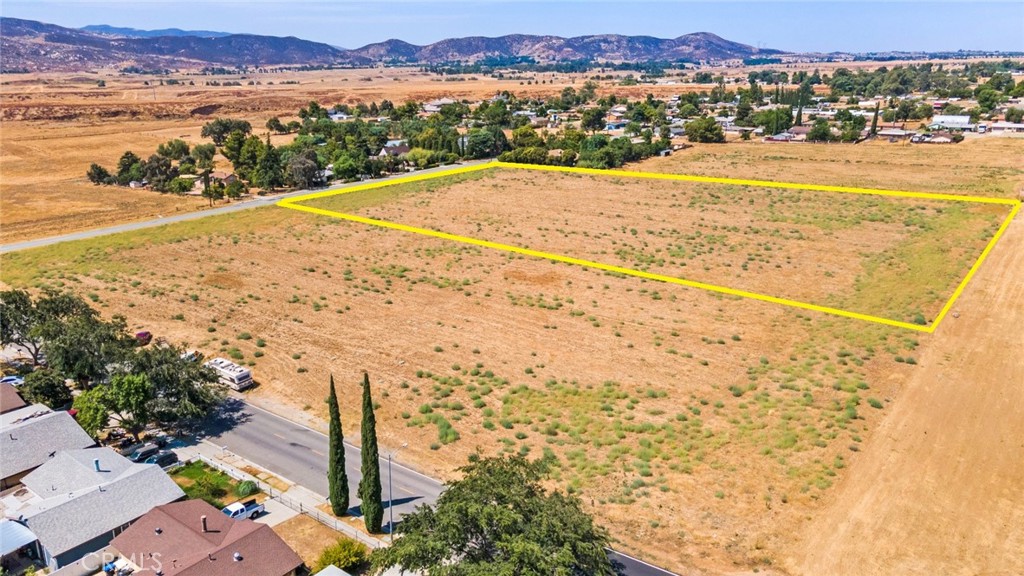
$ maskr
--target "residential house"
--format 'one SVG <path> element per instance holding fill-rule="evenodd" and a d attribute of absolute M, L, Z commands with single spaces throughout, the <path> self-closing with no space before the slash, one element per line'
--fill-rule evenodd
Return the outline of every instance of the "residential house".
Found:
<path fill-rule="evenodd" d="M 970 123 L 970 115 L 936 115 L 932 117 L 932 122 L 929 126 L 930 129 L 935 130 L 939 129 L 946 130 L 954 130 L 973 131 L 977 129 L 976 124 Z"/>
<path fill-rule="evenodd" d="M 4 414 L 27 406 L 27 404 L 13 385 L 5 382 L 0 384 L 0 414 Z"/>
<path fill-rule="evenodd" d="M 885 128 L 887 129 L 878 130 L 876 134 L 879 137 L 888 138 L 892 140 L 899 139 L 909 139 L 917 133 L 913 131 L 896 128 Z"/>
<path fill-rule="evenodd" d="M 1009 133 L 1019 133 L 1024 132 L 1024 123 L 1016 123 L 1004 121 L 998 121 L 992 123 L 989 128 L 992 132 Z"/>
<path fill-rule="evenodd" d="M 0 481 L 0 490 L 5 490 L 19 484 L 26 475 L 51 459 L 58 451 L 85 448 L 94 446 L 95 442 L 66 411 L 53 412 L 44 405 L 36 404 L 0 414 L 0 474 L 4 475 Z"/>
<path fill-rule="evenodd" d="M 329 118 L 333 121 L 338 122 L 347 120 L 351 118 L 351 115 L 343 112 L 334 112 L 329 114 Z"/>
<path fill-rule="evenodd" d="M 109 447 L 61 451 L 22 479 L 23 487 L 0 498 L 0 509 L 5 517 L 15 519 L 35 535 L 42 562 L 53 571 L 103 547 L 141 516 L 155 507 L 182 499 L 186 494 L 158 465 L 133 463 Z"/>
<path fill-rule="evenodd" d="M 268 525 L 247 520 L 232 520 L 203 500 L 187 500 L 155 507 L 111 541 L 111 550 L 133 564 L 134 576 L 204 576 L 214 574 L 218 576 L 291 576 L 297 574 L 304 562 Z"/>
<path fill-rule="evenodd" d="M 377 155 L 378 158 L 385 158 L 389 156 L 395 157 L 399 157 L 409 152 L 412 149 L 407 145 L 400 145 L 396 146 L 384 146 Z"/>
<path fill-rule="evenodd" d="M 806 141 L 807 137 L 811 130 L 811 126 L 793 126 L 786 130 L 792 137 L 790 140 L 795 142 Z"/>

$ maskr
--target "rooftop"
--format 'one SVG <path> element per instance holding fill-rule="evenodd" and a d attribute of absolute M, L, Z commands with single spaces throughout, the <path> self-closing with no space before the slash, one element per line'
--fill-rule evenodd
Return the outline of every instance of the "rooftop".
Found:
<path fill-rule="evenodd" d="M 248 520 L 232 520 L 202 500 L 189 500 L 155 507 L 112 541 L 111 546 L 124 557 L 138 559 L 159 558 L 160 562 L 151 566 L 142 561 L 136 576 L 153 576 L 159 569 L 166 576 L 195 576 L 213 574 L 220 576 L 281 576 L 289 573 L 302 564 L 302 560 L 269 526 Z"/>
<path fill-rule="evenodd" d="M 24 488 L 4 498 L 1 504 L 5 516 L 21 518 L 52 555 L 57 555 L 136 519 L 157 505 L 169 503 L 184 497 L 184 492 L 157 465 L 132 463 L 109 448 L 63 451 L 24 478 Z"/>
<path fill-rule="evenodd" d="M 9 412 L 23 407 L 27 405 L 14 386 L 8 383 L 0 383 L 0 414 Z"/>
<path fill-rule="evenodd" d="M 0 429 L 0 469 L 5 478 L 33 469 L 48 461 L 57 451 L 86 448 L 95 445 L 94 441 L 66 411 L 50 412 L 48 408 L 35 405 L 20 409 L 23 411 L 33 407 L 40 414 L 33 416 L 26 413 L 22 420 L 9 421 L 8 417 L 21 411 L 11 412 L 3 415 L 4 424 Z"/>

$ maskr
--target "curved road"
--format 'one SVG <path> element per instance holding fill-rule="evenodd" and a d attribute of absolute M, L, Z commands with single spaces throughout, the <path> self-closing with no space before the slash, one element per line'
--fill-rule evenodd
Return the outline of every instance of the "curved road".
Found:
<path fill-rule="evenodd" d="M 64 235 L 42 238 L 0 245 L 0 253 L 7 253 L 41 247 L 66 242 L 80 240 L 148 228 L 197 219 L 270 205 L 284 199 L 300 196 L 312 192 L 340 189 L 364 184 L 367 182 L 346 183 L 315 190 L 301 190 L 278 195 L 264 196 L 215 208 L 165 217 L 102 228 L 81 231 Z M 422 170 L 407 174 L 394 175 L 374 181 L 380 181 L 430 173 L 441 173 L 458 168 L 489 162 L 486 160 L 479 160 Z"/>

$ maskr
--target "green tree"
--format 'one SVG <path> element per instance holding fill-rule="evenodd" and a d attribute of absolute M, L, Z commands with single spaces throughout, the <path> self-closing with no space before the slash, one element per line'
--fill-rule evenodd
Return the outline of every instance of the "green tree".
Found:
<path fill-rule="evenodd" d="M 701 117 L 690 121 L 685 126 L 685 131 L 688 138 L 691 142 L 710 143 L 721 143 L 725 141 L 725 136 L 721 126 L 712 117 Z"/>
<path fill-rule="evenodd" d="M 432 576 L 471 576 L 488 574 L 513 574 L 523 576 L 574 575 L 610 576 L 617 573 L 606 553 L 609 537 L 583 510 L 578 498 L 557 492 L 548 492 L 542 484 L 546 470 L 543 462 L 530 462 L 519 456 L 479 459 L 460 469 L 463 478 L 449 483 L 434 507 L 422 506 L 404 517 L 397 529 L 402 536 L 390 547 L 378 549 L 370 555 L 374 573 L 397 566 L 404 570 Z"/>
<path fill-rule="evenodd" d="M 63 332 L 64 325 L 73 318 L 83 317 L 94 318 L 97 314 L 84 300 L 70 292 L 60 292 L 51 288 L 45 288 L 39 298 L 34 300 L 27 291 L 18 289 L 0 292 L 0 343 L 4 346 L 17 346 L 28 352 L 32 358 L 34 365 L 39 365 L 43 356 L 46 339 L 54 339 Z"/>
<path fill-rule="evenodd" d="M 472 129 L 468 134 L 465 155 L 466 157 L 476 159 L 489 157 L 494 155 L 495 144 L 495 138 L 490 132 L 482 129 Z"/>
<path fill-rule="evenodd" d="M 788 107 L 776 107 L 757 113 L 754 117 L 754 124 L 764 128 L 766 133 L 776 134 L 789 129 L 793 124 L 793 117 L 792 110 Z"/>
<path fill-rule="evenodd" d="M 273 146 L 268 144 L 264 148 L 258 159 L 252 174 L 251 180 L 254 185 L 266 191 L 271 191 L 275 188 L 284 184 L 284 172 L 281 165 L 279 153 Z"/>
<path fill-rule="evenodd" d="M 329 496 L 332 512 L 337 516 L 346 515 L 349 507 L 349 487 L 345 464 L 345 451 L 343 433 L 339 407 L 333 375 L 331 375 L 329 393 L 327 401 L 329 410 L 329 459 L 328 466 Z"/>
<path fill-rule="evenodd" d="M 74 407 L 78 412 L 78 422 L 86 432 L 95 437 L 99 432 L 113 425 L 120 427 L 130 434 L 138 442 L 140 434 L 151 420 L 151 403 L 155 395 L 153 387 L 146 376 L 141 374 L 118 374 L 112 377 L 109 384 L 82 393 L 74 400 Z"/>
<path fill-rule="evenodd" d="M 371 533 L 380 533 L 383 519 L 383 508 L 381 500 L 381 484 L 378 446 L 376 432 L 376 423 L 368 373 L 364 373 L 362 396 L 361 457 L 361 469 L 362 477 L 359 484 L 358 491 L 366 529 Z"/>
<path fill-rule="evenodd" d="M 167 191 L 171 193 L 181 195 L 191 191 L 195 183 L 194 180 L 180 177 L 178 177 L 171 180 L 167 185 Z"/>
<path fill-rule="evenodd" d="M 307 189 L 312 187 L 319 182 L 320 176 L 320 169 L 317 163 L 315 151 L 309 150 L 302 153 L 294 155 L 288 160 L 287 167 L 287 176 L 289 181 L 297 187 Z"/>
<path fill-rule="evenodd" d="M 235 180 L 226 186 L 225 191 L 225 195 L 229 198 L 236 199 L 248 193 L 248 189 L 244 183 L 240 180 Z"/>
<path fill-rule="evenodd" d="M 880 107 L 880 102 L 877 102 L 875 108 L 871 123 L 870 134 L 873 136 L 877 134 L 877 129 Z"/>
<path fill-rule="evenodd" d="M 601 106 L 597 108 L 589 108 L 583 111 L 581 115 L 581 129 L 594 133 L 604 129 L 607 124 L 605 118 L 607 110 Z"/>
<path fill-rule="evenodd" d="M 343 570 L 351 570 L 359 568 L 367 561 L 367 548 L 355 540 L 343 537 L 334 544 L 323 550 L 313 568 L 314 572 L 319 572 L 332 565 Z"/>
<path fill-rule="evenodd" d="M 34 403 L 41 403 L 55 410 L 67 405 L 72 402 L 73 396 L 62 375 L 51 369 L 35 370 L 25 376 L 25 383 L 21 388 L 21 392 L 27 402 Z"/>
<path fill-rule="evenodd" d="M 544 147 L 544 141 L 531 126 L 526 125 L 515 129 L 512 134 L 511 144 L 513 148 Z"/>
<path fill-rule="evenodd" d="M 143 166 L 144 177 L 153 189 L 162 192 L 167 192 L 171 181 L 178 176 L 178 169 L 174 167 L 169 159 L 158 154 L 152 154 Z"/>
<path fill-rule="evenodd" d="M 157 154 L 166 158 L 179 161 L 190 155 L 190 148 L 187 142 L 180 139 L 173 139 L 165 143 L 159 145 L 157 149 Z"/>
<path fill-rule="evenodd" d="M 1005 114 L 1005 120 L 1008 122 L 1017 123 L 1021 123 L 1024 119 L 1024 109 L 1018 108 L 1009 108 Z"/>
<path fill-rule="evenodd" d="M 223 184 L 218 182 L 212 183 L 213 184 L 208 183 L 208 175 L 204 182 L 204 188 L 202 192 L 202 196 L 208 199 L 211 207 L 213 206 L 215 201 L 224 198 L 226 190 Z"/>
<path fill-rule="evenodd" d="M 827 142 L 834 139 L 829 123 L 824 119 L 818 118 L 814 123 L 807 135 L 807 140 L 814 142 Z"/>
<path fill-rule="evenodd" d="M 144 179 L 143 166 L 142 159 L 130 151 L 127 151 L 119 158 L 116 179 L 119 184 L 126 185 L 133 181 L 140 181 Z"/>
<path fill-rule="evenodd" d="M 103 167 L 93 162 L 87 172 L 87 176 L 90 181 L 95 184 L 105 184 L 110 183 L 111 179 L 112 179 L 110 173 Z"/>
<path fill-rule="evenodd" d="M 120 363 L 129 355 L 135 343 L 134 339 L 127 331 L 127 325 L 123 317 L 117 315 L 110 321 L 102 321 L 94 311 L 90 313 L 72 316 L 61 321 L 45 323 L 41 332 L 43 347 L 50 367 L 75 380 L 80 386 L 86 387 L 110 374 L 111 367 Z"/>
<path fill-rule="evenodd" d="M 219 118 L 204 125 L 201 131 L 201 137 L 210 137 L 217 146 L 223 145 L 227 137 L 233 132 L 238 131 L 243 133 L 243 135 L 251 133 L 252 129 L 249 122 L 242 120 L 238 120 Z"/>
<path fill-rule="evenodd" d="M 288 129 L 281 121 L 276 115 L 268 120 L 266 124 L 266 128 L 271 131 L 278 133 L 287 133 Z"/>
<path fill-rule="evenodd" d="M 218 382 L 217 374 L 211 369 L 186 357 L 184 346 L 172 345 L 138 348 L 133 355 L 123 363 L 125 373 L 143 375 L 155 391 L 148 410 L 151 421 L 165 426 L 190 424 L 203 420 L 214 411 L 224 398 L 226 388 Z"/>
<path fill-rule="evenodd" d="M 103 398 L 104 390 L 97 388 L 82 393 L 74 399 L 73 406 L 77 412 L 76 420 L 83 430 L 93 437 L 97 437 L 99 433 L 108 427 L 110 419 L 110 413 Z"/>

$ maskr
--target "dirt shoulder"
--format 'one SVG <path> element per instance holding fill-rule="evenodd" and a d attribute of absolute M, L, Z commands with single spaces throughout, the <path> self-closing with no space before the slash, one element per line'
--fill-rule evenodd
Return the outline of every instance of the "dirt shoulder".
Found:
<path fill-rule="evenodd" d="M 840 484 L 832 503 L 806 525 L 801 543 L 793 551 L 788 562 L 797 573 L 867 575 L 910 574 L 1024 574 L 1024 376 L 1021 333 L 1024 316 L 1024 222 L 1018 217 L 957 303 L 959 317 L 942 324 L 892 410 L 867 445 L 857 466 Z"/>

